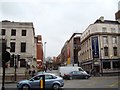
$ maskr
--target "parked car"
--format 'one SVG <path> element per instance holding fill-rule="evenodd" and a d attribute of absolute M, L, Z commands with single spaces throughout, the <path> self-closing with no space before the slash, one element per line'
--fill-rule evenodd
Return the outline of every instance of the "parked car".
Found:
<path fill-rule="evenodd" d="M 23 80 L 18 82 L 17 84 L 17 88 L 21 90 L 22 88 L 22 90 L 25 89 L 29 89 L 27 90 L 32 89 L 39 89 L 40 87 L 40 80 L 41 80 L 43 75 L 45 75 L 45 89 L 47 89 L 58 90 L 59 88 L 64 86 L 64 83 L 63 78 L 60 77 L 55 75 L 56 74 L 48 73 L 41 73 L 37 75 L 28 80 Z"/>
<path fill-rule="evenodd" d="M 64 78 L 67 79 L 71 79 L 69 80 L 74 79 L 86 79 L 90 78 L 90 75 L 86 73 L 84 73 L 81 71 L 73 71 L 68 74 L 65 74 Z"/>
<path fill-rule="evenodd" d="M 64 79 L 65 75 L 66 75 L 73 71 L 81 71 L 83 73 L 87 74 L 87 72 L 80 67 L 76 66 L 72 67 L 74 66 L 61 66 L 63 67 L 59 67 L 58 73 L 59 71 L 59 76 L 63 77 Z"/>

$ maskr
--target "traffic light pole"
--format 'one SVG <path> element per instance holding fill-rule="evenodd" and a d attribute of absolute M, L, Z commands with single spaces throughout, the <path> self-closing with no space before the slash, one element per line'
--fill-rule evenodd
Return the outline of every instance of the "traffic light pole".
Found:
<path fill-rule="evenodd" d="M 16 69 L 17 67 L 16 62 L 16 58 L 17 58 L 15 54 L 15 67 L 14 65 L 15 69 L 15 82 L 16 80 L 16 75 L 17 77 L 16 73 Z"/>
<path fill-rule="evenodd" d="M 4 84 L 5 80 L 5 63 L 6 62 L 2 61 L 3 72 L 2 81 L 2 89 L 0 90 L 5 90 Z"/>

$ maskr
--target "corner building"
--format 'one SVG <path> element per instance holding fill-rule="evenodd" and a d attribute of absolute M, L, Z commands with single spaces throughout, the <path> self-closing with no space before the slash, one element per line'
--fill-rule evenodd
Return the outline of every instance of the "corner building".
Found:
<path fill-rule="evenodd" d="M 11 48 L 6 50 L 9 52 L 10 52 L 11 56 L 12 54 L 16 55 L 20 55 L 20 60 L 16 62 L 18 71 L 20 73 L 24 73 L 24 70 L 28 67 L 26 66 L 30 66 L 32 65 L 36 66 L 36 51 L 35 38 L 35 34 L 34 27 L 32 22 L 13 22 L 5 20 L 5 21 L 0 22 L 1 27 L 0 28 L 0 32 L 2 32 L 0 36 L 2 39 L 6 41 L 6 46 Z M 14 71 L 15 61 L 11 60 L 5 64 L 7 65 L 6 72 L 9 73 L 14 73 Z M 8 72 L 7 70 L 8 67 Z"/>
<path fill-rule="evenodd" d="M 88 26 L 86 30 L 82 33 L 81 38 L 81 49 L 78 54 L 78 58 L 80 63 L 80 66 L 84 69 L 89 72 L 94 68 L 96 71 L 96 73 L 106 74 L 111 73 L 116 73 L 120 72 L 119 70 L 120 66 L 120 23 L 118 21 L 104 20 L 104 17 L 101 17 L 92 24 Z"/>

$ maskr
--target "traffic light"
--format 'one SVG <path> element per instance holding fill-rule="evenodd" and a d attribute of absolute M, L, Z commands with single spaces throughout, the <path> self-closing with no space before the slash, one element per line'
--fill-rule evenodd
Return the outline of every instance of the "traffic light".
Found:
<path fill-rule="evenodd" d="M 10 59 L 10 53 L 7 51 L 3 51 L 2 54 L 2 59 L 5 63 L 9 61 Z"/>
<path fill-rule="evenodd" d="M 9 61 L 10 59 L 10 54 L 7 50 L 6 52 L 6 41 L 2 41 L 2 61 L 6 62 L 5 63 Z"/>

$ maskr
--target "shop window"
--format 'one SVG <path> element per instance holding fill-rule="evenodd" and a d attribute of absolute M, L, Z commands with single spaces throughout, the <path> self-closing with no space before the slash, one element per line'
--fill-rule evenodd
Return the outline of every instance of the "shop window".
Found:
<path fill-rule="evenodd" d="M 110 63 L 111 62 L 103 62 L 103 69 L 110 69 L 111 68 Z"/>
<path fill-rule="evenodd" d="M 113 61 L 113 62 L 112 65 L 113 63 L 113 68 L 120 68 L 120 61 Z"/>

